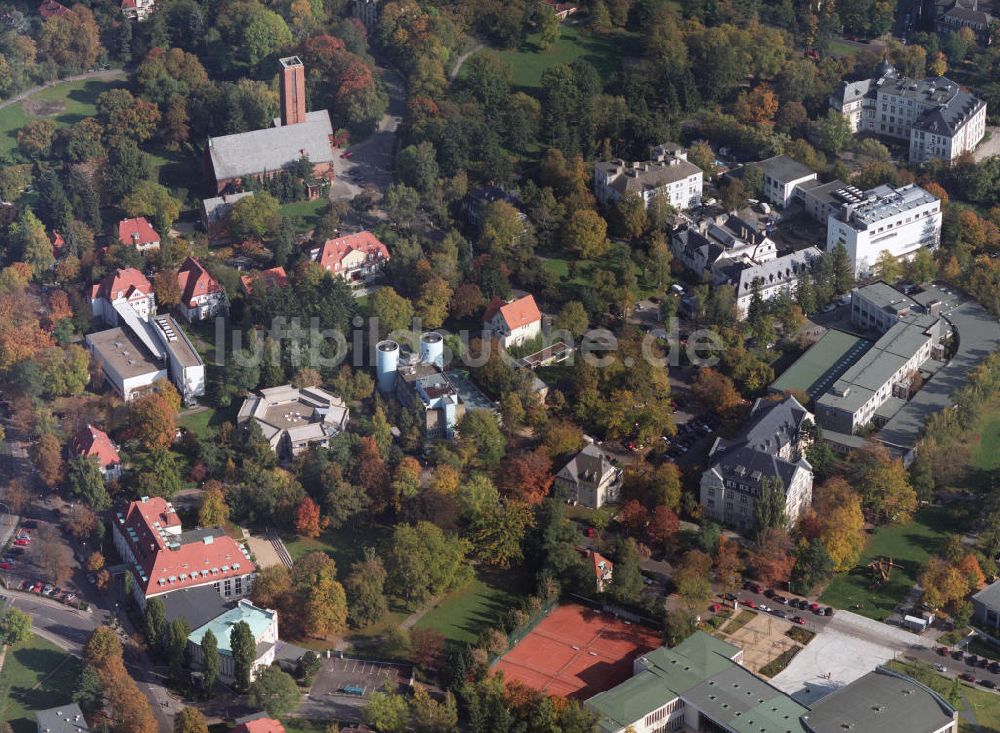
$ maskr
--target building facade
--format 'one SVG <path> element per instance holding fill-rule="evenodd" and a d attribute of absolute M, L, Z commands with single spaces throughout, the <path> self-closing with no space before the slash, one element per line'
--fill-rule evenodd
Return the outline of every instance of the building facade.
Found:
<path fill-rule="evenodd" d="M 312 178 L 316 181 L 332 181 L 334 158 L 334 132 L 328 112 L 324 110 L 307 112 L 304 84 L 304 66 L 298 57 L 279 58 L 280 94 L 279 107 L 281 114 L 272 127 L 240 133 L 210 138 L 207 147 L 207 162 L 214 176 L 217 194 L 241 192 L 249 179 L 263 180 L 306 157 L 312 165 Z M 310 190 L 318 194 L 318 189 L 312 186 Z"/>
<path fill-rule="evenodd" d="M 132 576 L 132 593 L 140 607 L 144 609 L 148 599 L 182 589 L 211 586 L 225 599 L 234 601 L 249 595 L 256 572 L 248 551 L 220 529 L 202 529 L 183 531 L 180 520 L 172 504 L 159 497 L 144 497 L 130 503 L 126 510 L 117 512 L 112 521 L 113 538 L 116 549 Z"/>
<path fill-rule="evenodd" d="M 210 630 L 216 638 L 219 661 L 219 677 L 223 682 L 231 684 L 235 678 L 235 668 L 231 642 L 231 630 L 236 623 L 246 623 L 250 628 L 256 647 L 255 659 L 250 671 L 250 680 L 254 680 L 262 669 L 269 667 L 275 660 L 276 646 L 278 642 L 278 613 L 273 610 L 259 608 L 247 599 L 242 599 L 237 602 L 236 606 L 190 633 L 187 644 L 193 666 L 197 668 L 204 666 L 204 656 L 202 641 L 206 632 Z"/>
<path fill-rule="evenodd" d="M 849 435 L 870 424 L 877 427 L 887 421 L 888 416 L 880 416 L 880 408 L 890 400 L 905 401 L 910 397 L 914 382 L 921 366 L 929 359 L 943 356 L 941 319 L 885 283 L 880 282 L 851 291 L 851 320 L 858 328 L 876 331 L 881 335 L 871 347 L 837 379 L 829 390 L 815 401 L 817 423 L 824 429 Z"/>
<path fill-rule="evenodd" d="M 484 323 L 488 332 L 500 341 L 504 348 L 521 345 L 540 336 L 542 328 L 541 314 L 531 294 L 506 302 L 496 297 L 489 303 L 484 314 Z"/>
<path fill-rule="evenodd" d="M 328 240 L 321 245 L 310 249 L 310 257 L 327 271 L 351 284 L 368 282 L 380 274 L 390 259 L 388 248 L 368 230 Z"/>
<path fill-rule="evenodd" d="M 731 441 L 717 438 L 709 453 L 709 467 L 702 475 L 700 486 L 700 500 L 707 517 L 743 532 L 754 530 L 757 526 L 756 503 L 762 494 L 766 481 L 776 482 L 785 497 L 785 513 L 790 527 L 811 507 L 813 476 L 812 466 L 804 458 L 805 450 L 811 440 L 808 428 L 813 422 L 813 415 L 790 396 L 779 402 L 757 399 L 749 416 L 750 423 L 737 438 Z"/>
<path fill-rule="evenodd" d="M 127 305 L 143 320 L 147 320 L 156 313 L 155 293 L 149 280 L 136 268 L 119 268 L 105 277 L 91 288 L 91 309 L 93 317 L 98 318 L 110 326 L 117 326 L 120 320 L 116 306 Z"/>
<path fill-rule="evenodd" d="M 826 251 L 831 252 L 838 244 L 845 247 L 857 278 L 868 274 L 876 264 L 880 255 L 886 251 L 899 260 L 909 260 L 921 249 L 935 250 L 940 242 L 942 217 L 940 199 L 914 184 L 908 184 L 895 189 L 885 185 L 866 191 L 859 196 L 851 190 L 843 189 L 834 194 L 840 202 L 838 209 L 828 217 Z"/>
<path fill-rule="evenodd" d="M 900 140 L 909 143 L 909 161 L 916 164 L 938 158 L 951 162 L 965 152 L 973 150 L 984 137 L 986 129 L 986 102 L 959 88 L 958 84 L 944 77 L 934 77 L 917 80 L 901 76 L 888 62 L 882 62 L 873 78 L 844 84 L 829 100 L 830 106 L 846 117 L 853 132 L 867 132 Z"/>
<path fill-rule="evenodd" d="M 118 225 L 118 241 L 125 246 L 133 246 L 140 252 L 155 251 L 160 249 L 160 236 L 145 217 L 121 220 Z"/>
<path fill-rule="evenodd" d="M 189 256 L 184 261 L 178 270 L 178 283 L 181 294 L 178 310 L 188 323 L 202 320 L 222 314 L 228 307 L 228 299 L 224 289 L 197 260 Z"/>
<path fill-rule="evenodd" d="M 796 187 L 817 179 L 817 173 L 801 163 L 792 159 L 785 155 L 780 155 L 755 163 L 763 172 L 763 198 L 776 206 L 784 207 L 793 197 Z"/>
<path fill-rule="evenodd" d="M 105 432 L 88 424 L 74 435 L 69 446 L 70 458 L 81 456 L 92 458 L 96 461 L 106 482 L 117 480 L 122 476 L 121 460 L 117 448 Z"/>
<path fill-rule="evenodd" d="M 605 452 L 592 442 L 586 446 L 557 473 L 554 483 L 555 488 L 565 493 L 567 500 L 573 503 L 596 509 L 609 503 L 617 503 L 620 497 L 623 473 L 621 468 L 613 465 Z"/>
<path fill-rule="evenodd" d="M 595 196 L 603 204 L 613 203 L 629 193 L 638 195 L 647 208 L 656 197 L 663 197 L 674 209 L 682 210 L 695 207 L 701 204 L 703 185 L 703 171 L 687 160 L 687 151 L 679 146 L 666 144 L 653 147 L 651 160 L 631 163 L 618 159 L 597 162 L 595 166 L 594 189 Z"/>

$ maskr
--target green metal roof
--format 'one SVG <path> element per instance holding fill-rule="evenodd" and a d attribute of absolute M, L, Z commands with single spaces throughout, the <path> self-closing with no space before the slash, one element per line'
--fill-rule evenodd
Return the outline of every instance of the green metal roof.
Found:
<path fill-rule="evenodd" d="M 246 622 L 250 627 L 254 640 L 258 641 L 272 623 L 276 612 L 262 609 L 245 600 L 241 600 L 238 605 L 195 630 L 189 636 L 189 641 L 199 645 L 206 631 L 211 629 L 217 640 L 219 653 L 231 656 L 230 634 L 233 626 L 240 621 Z"/>
<path fill-rule="evenodd" d="M 835 329 L 831 329 L 813 345 L 780 376 L 770 387 L 770 391 L 782 393 L 788 390 L 802 390 L 814 398 L 822 394 L 853 364 L 872 346 L 872 341 Z"/>

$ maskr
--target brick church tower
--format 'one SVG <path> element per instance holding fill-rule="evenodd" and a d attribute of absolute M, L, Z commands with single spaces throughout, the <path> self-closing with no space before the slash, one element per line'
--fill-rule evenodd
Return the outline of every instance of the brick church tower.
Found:
<path fill-rule="evenodd" d="M 298 56 L 293 56 L 280 59 L 281 68 L 280 87 L 280 117 L 282 126 L 302 123 L 306 121 L 306 103 L 304 71 L 304 66 Z"/>

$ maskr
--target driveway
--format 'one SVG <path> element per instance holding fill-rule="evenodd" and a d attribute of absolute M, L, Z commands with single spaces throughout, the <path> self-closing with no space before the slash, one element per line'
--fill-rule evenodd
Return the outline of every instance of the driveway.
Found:
<path fill-rule="evenodd" d="M 405 113 L 405 87 L 402 77 L 392 68 L 380 68 L 389 98 L 388 109 L 372 135 L 359 143 L 349 146 L 351 158 L 335 157 L 334 162 L 335 177 L 328 196 L 332 200 L 349 200 L 361 192 L 363 185 L 374 184 L 383 194 L 392 182 L 398 128 Z"/>
<path fill-rule="evenodd" d="M 974 160 L 978 163 L 990 157 L 1000 154 L 1000 126 L 987 126 L 986 133 L 991 137 L 979 145 L 973 153 Z"/>

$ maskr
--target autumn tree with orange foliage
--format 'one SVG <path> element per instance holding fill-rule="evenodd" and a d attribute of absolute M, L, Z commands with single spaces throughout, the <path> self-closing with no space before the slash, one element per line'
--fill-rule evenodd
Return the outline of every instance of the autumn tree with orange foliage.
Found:
<path fill-rule="evenodd" d="M 299 535 L 310 538 L 315 538 L 321 535 L 323 524 L 319 507 L 313 499 L 307 496 L 301 502 L 296 513 L 295 524 L 295 530 Z"/>
<path fill-rule="evenodd" d="M 544 449 L 540 448 L 530 452 L 524 452 L 508 456 L 501 465 L 501 486 L 514 498 L 533 504 L 539 503 L 547 494 L 554 479 L 551 460 Z"/>
<path fill-rule="evenodd" d="M 44 484 L 50 488 L 54 486 L 62 479 L 64 472 L 64 466 L 62 458 L 62 447 L 59 440 L 54 434 L 47 432 L 41 435 L 31 450 L 31 456 Z"/>
<path fill-rule="evenodd" d="M 665 550 L 670 548 L 679 529 L 680 521 L 678 515 L 666 505 L 659 505 L 652 511 L 647 528 L 647 537 L 651 543 Z"/>
<path fill-rule="evenodd" d="M 834 564 L 834 569 L 839 572 L 847 571 L 856 564 L 865 546 L 867 537 L 864 531 L 864 519 L 860 497 L 843 477 L 835 476 L 822 483 L 815 489 L 813 497 L 813 515 L 819 530 L 817 534 Z"/>
<path fill-rule="evenodd" d="M 620 523 L 627 534 L 633 537 L 641 537 L 645 534 L 647 526 L 649 522 L 649 514 L 647 509 L 639 501 L 632 499 L 625 503 L 618 517 Z"/>
<path fill-rule="evenodd" d="M 711 368 L 702 368 L 692 385 L 692 390 L 699 400 L 713 412 L 718 415 L 726 414 L 741 404 L 742 398 L 730 378 Z"/>
<path fill-rule="evenodd" d="M 41 326 L 38 314 L 41 309 L 38 299 L 19 289 L 12 289 L 8 292 L 0 295 L 0 371 L 6 371 L 19 362 L 30 359 L 41 350 L 52 347 L 53 343 L 49 335 Z"/>
<path fill-rule="evenodd" d="M 176 391 L 169 385 L 169 389 L 162 387 L 142 395 L 129 402 L 128 409 L 129 433 L 131 438 L 145 449 L 166 448 L 172 444 L 176 433 L 175 417 L 179 406 L 179 399 L 175 402 L 170 395 L 171 390 L 176 397 Z"/>
<path fill-rule="evenodd" d="M 158 726 L 151 710 L 148 700 L 128 673 L 123 662 L 122 648 L 115 632 L 107 626 L 101 626 L 94 630 L 83 651 L 84 662 L 96 671 L 101 681 L 104 692 L 104 706 L 91 722 L 104 724 L 114 733 L 157 733 Z"/>
<path fill-rule="evenodd" d="M 765 585 L 770 586 L 787 582 L 795 562 L 795 556 L 792 552 L 793 544 L 786 530 L 775 527 L 764 530 L 758 537 L 750 554 L 750 564 L 754 571 L 756 579 Z"/>
<path fill-rule="evenodd" d="M 354 471 L 354 479 L 360 486 L 364 488 L 370 500 L 372 510 L 377 513 L 381 513 L 390 507 L 392 501 L 389 469 L 382 457 L 373 437 L 367 436 L 359 439 Z"/>
<path fill-rule="evenodd" d="M 758 127 L 771 125 L 778 110 L 779 104 L 777 96 L 767 84 L 761 84 L 748 92 L 742 92 L 737 99 L 734 108 L 734 114 L 738 119 L 746 124 Z"/>
<path fill-rule="evenodd" d="M 734 592 L 740 587 L 742 579 L 742 573 L 745 568 L 738 544 L 723 535 L 720 540 L 714 561 L 717 580 L 722 584 L 724 592 Z"/>

